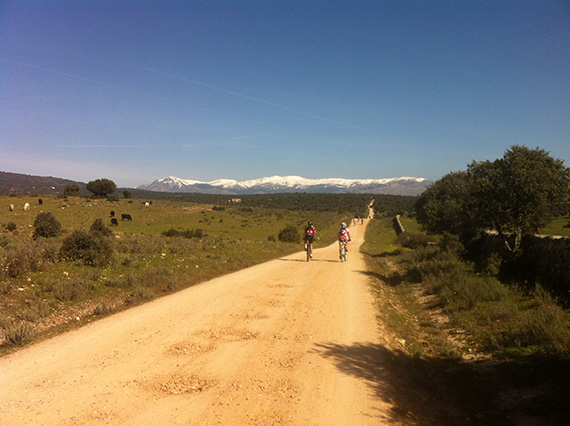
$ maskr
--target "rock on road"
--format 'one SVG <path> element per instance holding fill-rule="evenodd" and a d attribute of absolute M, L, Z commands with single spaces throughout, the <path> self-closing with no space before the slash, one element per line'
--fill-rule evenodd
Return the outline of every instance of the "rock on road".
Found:
<path fill-rule="evenodd" d="M 337 244 L 315 251 L 315 260 L 307 263 L 302 252 L 227 275 L 107 318 L 0 358 L 0 425 L 110 424 L 115 425 L 369 425 L 390 424 L 390 405 L 380 397 L 377 384 L 359 367 L 351 368 L 350 350 L 377 344 L 381 338 L 364 264 L 358 249 L 363 240 L 366 224 L 351 227 L 352 240 L 348 263 L 339 263 Z"/>

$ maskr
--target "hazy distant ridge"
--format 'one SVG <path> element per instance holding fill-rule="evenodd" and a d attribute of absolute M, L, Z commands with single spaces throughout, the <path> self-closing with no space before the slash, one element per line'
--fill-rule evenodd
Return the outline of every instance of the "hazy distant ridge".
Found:
<path fill-rule="evenodd" d="M 377 179 L 347 179 L 339 178 L 309 179 L 297 176 L 275 176 L 243 181 L 228 179 L 219 179 L 208 182 L 190 180 L 169 176 L 155 181 L 147 185 L 142 185 L 137 188 L 142 189 L 161 192 L 208 193 L 244 194 L 255 194 L 289 192 L 336 193 L 371 193 L 401 195 L 416 195 L 422 192 L 432 182 L 424 178 L 414 177 L 404 177 Z"/>

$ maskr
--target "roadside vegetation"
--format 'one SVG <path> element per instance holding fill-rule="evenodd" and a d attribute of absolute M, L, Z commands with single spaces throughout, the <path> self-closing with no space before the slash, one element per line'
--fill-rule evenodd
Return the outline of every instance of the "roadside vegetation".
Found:
<path fill-rule="evenodd" d="M 438 181 L 419 197 L 415 210 L 401 217 L 405 232 L 396 234 L 392 217 L 378 215 L 368 228 L 363 250 L 377 297 L 379 315 L 395 337 L 387 343 L 388 380 L 393 386 L 396 403 L 410 420 L 409 424 L 472 425 L 566 424 L 570 411 L 570 314 L 568 310 L 568 283 L 555 283 L 520 274 L 524 250 L 523 236 L 538 232 L 564 236 L 570 221 L 568 214 L 568 169 L 541 150 L 514 146 L 501 160 L 471 164 L 468 171 L 450 174 Z M 484 252 L 478 241 L 487 230 L 496 231 L 504 241 L 504 250 Z M 411 395 L 397 394 L 400 388 L 414 390 Z M 565 298 L 558 298 L 561 286 L 565 286 Z"/>
<path fill-rule="evenodd" d="M 530 290 L 524 286 L 502 283 L 494 274 L 477 272 L 475 265 L 465 259 L 462 245 L 453 237 L 442 238 L 437 244 L 424 244 L 414 249 L 403 247 L 392 227 L 392 218 L 385 217 L 371 222 L 363 249 L 379 305 L 378 310 L 382 322 L 390 328 L 395 340 L 386 344 L 392 348 L 388 361 L 389 380 L 399 383 L 394 388 L 414 389 L 413 395 L 397 395 L 396 402 L 409 416 L 411 420 L 432 419 L 429 424 L 448 425 L 515 425 L 535 421 L 539 424 L 565 424 L 570 403 L 570 315 L 540 285 Z M 414 219 L 405 216 L 403 224 L 411 229 L 418 226 Z"/>

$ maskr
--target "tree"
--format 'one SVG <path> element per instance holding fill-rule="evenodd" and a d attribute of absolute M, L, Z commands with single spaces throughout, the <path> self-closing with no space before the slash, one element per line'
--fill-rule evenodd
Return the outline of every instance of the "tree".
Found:
<path fill-rule="evenodd" d="M 117 189 L 116 184 L 112 181 L 108 179 L 96 179 L 98 180 L 87 182 L 86 188 L 96 196 L 105 196 L 108 194 L 112 194 Z"/>
<path fill-rule="evenodd" d="M 426 189 L 419 197 L 414 205 L 417 220 L 431 233 L 437 233 L 442 234 L 447 232 L 465 238 L 469 238 L 473 232 L 473 225 L 469 207 L 469 184 L 467 172 L 454 172 L 446 175 Z"/>
<path fill-rule="evenodd" d="M 471 202 L 470 208 L 479 227 L 496 230 L 503 239 L 507 248 L 513 252 L 517 251 L 523 236 L 537 232 L 539 228 L 546 225 L 551 220 L 552 204 L 568 199 L 570 184 L 570 169 L 566 168 L 562 160 L 552 158 L 547 151 L 537 148 L 532 150 L 524 146 L 512 146 L 502 158 L 494 161 L 474 162 L 469 165 L 467 173 L 469 177 Z M 514 242 L 509 244 L 509 237 L 514 237 Z"/>
<path fill-rule="evenodd" d="M 33 238 L 36 239 L 39 237 L 49 238 L 58 236 L 61 231 L 61 224 L 51 212 L 40 212 L 36 217 L 34 224 L 34 229 Z"/>
<path fill-rule="evenodd" d="M 485 230 L 496 230 L 504 241 L 507 248 L 514 253 L 518 250 L 523 236 L 534 233 L 549 222 L 554 204 L 565 201 L 569 196 L 570 169 L 566 168 L 562 160 L 552 158 L 547 152 L 538 148 L 532 149 L 522 146 L 512 146 L 501 158 L 494 161 L 471 162 L 467 171 L 448 174 L 427 189 L 419 198 L 416 204 L 418 221 L 430 231 L 440 233 L 447 232 L 459 236 L 465 241 L 466 237 L 472 237 Z"/>
<path fill-rule="evenodd" d="M 79 196 L 80 194 L 80 186 L 77 184 L 69 184 L 64 187 L 64 190 L 63 195 L 66 196 Z"/>

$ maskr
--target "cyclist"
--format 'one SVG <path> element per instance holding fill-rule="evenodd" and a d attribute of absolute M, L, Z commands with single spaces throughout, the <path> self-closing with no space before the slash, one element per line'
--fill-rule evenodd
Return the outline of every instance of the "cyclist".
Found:
<path fill-rule="evenodd" d="M 316 237 L 316 229 L 311 221 L 309 221 L 307 225 L 304 229 L 303 238 L 305 246 L 305 251 L 306 251 L 309 244 L 311 252 L 310 256 L 312 259 L 313 247 L 313 243 Z"/>
<path fill-rule="evenodd" d="M 348 228 L 346 222 L 342 222 L 341 225 L 341 229 L 340 227 L 338 235 L 339 241 L 339 258 L 340 256 L 342 247 L 342 243 L 344 242 L 346 247 L 346 251 L 348 251 L 348 241 L 351 241 L 349 229 Z"/>

